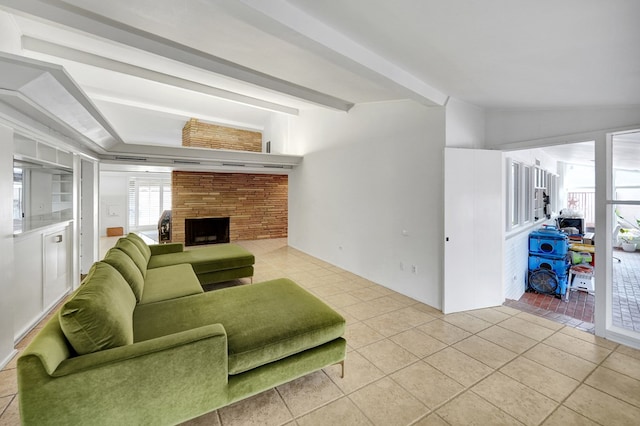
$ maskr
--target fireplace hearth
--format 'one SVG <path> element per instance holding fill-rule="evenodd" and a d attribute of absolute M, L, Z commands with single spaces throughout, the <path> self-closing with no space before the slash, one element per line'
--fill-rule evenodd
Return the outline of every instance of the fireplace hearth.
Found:
<path fill-rule="evenodd" d="M 207 217 L 205 218 L 185 218 L 185 245 L 190 246 L 223 243 L 227 243 L 230 241 L 229 236 L 230 217 Z"/>

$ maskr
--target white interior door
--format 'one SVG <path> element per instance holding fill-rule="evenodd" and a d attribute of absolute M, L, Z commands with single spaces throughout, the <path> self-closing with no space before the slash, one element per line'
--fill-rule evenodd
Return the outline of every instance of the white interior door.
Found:
<path fill-rule="evenodd" d="M 503 278 L 504 214 L 504 166 L 501 151 L 445 148 L 445 251 L 443 309 L 444 314 L 501 305 L 504 300 Z"/>

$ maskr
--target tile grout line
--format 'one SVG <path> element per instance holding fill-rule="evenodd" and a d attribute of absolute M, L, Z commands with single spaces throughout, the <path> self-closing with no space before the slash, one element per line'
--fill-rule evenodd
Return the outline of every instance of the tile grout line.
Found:
<path fill-rule="evenodd" d="M 541 425 L 561 407 L 564 407 L 596 423 L 601 424 L 601 423 L 594 420 L 581 413 L 579 413 L 568 407 L 564 405 L 567 400 L 575 393 L 578 388 L 583 385 L 591 387 L 591 388 L 604 393 L 618 400 L 627 403 L 622 400 L 599 389 L 594 388 L 585 383 L 593 374 L 615 351 L 619 345 L 619 343 L 615 348 L 611 350 L 609 354 L 599 363 L 593 363 L 597 366 L 590 372 L 585 376 L 583 380 L 579 382 L 575 389 L 569 393 L 547 417 L 546 416 Z"/>
<path fill-rule="evenodd" d="M 7 395 L 11 397 L 9 402 L 6 406 L 2 412 L 0 412 L 0 419 L 1 421 L 4 415 L 8 410 L 11 405 L 17 397 L 17 393 L 15 394 L 8 394 L 10 395 Z"/>

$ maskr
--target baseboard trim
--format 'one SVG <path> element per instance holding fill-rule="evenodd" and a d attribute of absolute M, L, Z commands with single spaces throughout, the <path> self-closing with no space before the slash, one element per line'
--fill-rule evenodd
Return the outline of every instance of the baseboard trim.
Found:
<path fill-rule="evenodd" d="M 18 352 L 16 349 L 13 349 L 5 359 L 0 362 L 0 370 L 4 369 L 14 357 Z"/>

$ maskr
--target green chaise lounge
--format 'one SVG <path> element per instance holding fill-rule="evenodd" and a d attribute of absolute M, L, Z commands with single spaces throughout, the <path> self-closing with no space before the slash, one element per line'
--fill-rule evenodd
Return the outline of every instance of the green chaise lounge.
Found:
<path fill-rule="evenodd" d="M 343 362 L 345 357 L 344 319 L 324 303 L 287 278 L 139 304 L 130 283 L 116 269 L 106 262 L 96 262 L 80 287 L 37 335 L 18 360 L 17 365 L 21 420 L 25 425 L 71 424 L 86 425 L 177 424 L 328 366 Z"/>
<path fill-rule="evenodd" d="M 149 270 L 162 267 L 180 264 L 190 264 L 202 285 L 218 283 L 235 279 L 253 276 L 255 259 L 254 255 L 242 247 L 235 244 L 218 244 L 186 250 L 182 243 L 175 243 L 148 245 L 137 234 L 131 233 L 117 241 L 115 247 L 124 251 L 131 257 L 141 270 Z"/>

